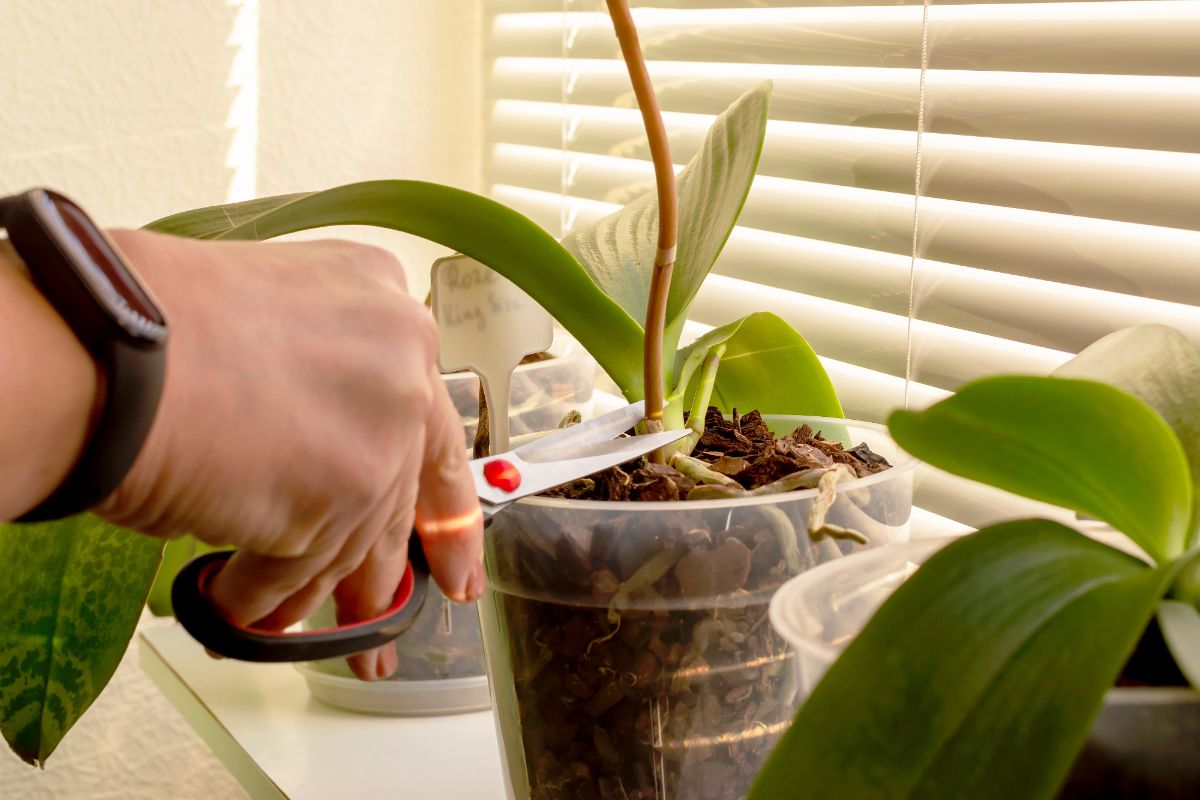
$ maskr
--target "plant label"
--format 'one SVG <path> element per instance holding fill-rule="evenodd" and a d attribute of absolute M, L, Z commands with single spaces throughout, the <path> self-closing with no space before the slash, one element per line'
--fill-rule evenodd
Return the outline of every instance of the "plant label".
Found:
<path fill-rule="evenodd" d="M 432 308 L 439 330 L 439 366 L 443 373 L 466 369 L 479 375 L 490 412 L 491 451 L 496 454 L 509 448 L 508 420 L 509 390 L 512 372 L 526 355 L 549 349 L 553 336 L 552 318 L 542 307 L 509 280 L 467 256 L 457 255 L 436 260 L 431 276 Z"/>

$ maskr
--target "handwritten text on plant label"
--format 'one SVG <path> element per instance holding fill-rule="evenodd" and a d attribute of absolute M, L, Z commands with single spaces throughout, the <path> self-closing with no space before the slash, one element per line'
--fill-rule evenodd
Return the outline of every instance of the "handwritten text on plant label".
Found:
<path fill-rule="evenodd" d="M 439 365 L 443 371 L 473 368 L 485 363 L 501 368 L 514 368 L 524 356 L 549 348 L 553 334 L 551 318 L 536 302 L 506 278 L 464 255 L 437 260 L 433 267 L 432 288 L 434 314 L 438 322 L 440 339 Z"/>

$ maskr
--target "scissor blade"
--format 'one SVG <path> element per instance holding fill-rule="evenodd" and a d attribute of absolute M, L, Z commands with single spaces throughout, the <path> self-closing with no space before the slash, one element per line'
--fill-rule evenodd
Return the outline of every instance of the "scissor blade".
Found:
<path fill-rule="evenodd" d="M 481 500 L 494 505 L 506 504 L 520 498 L 540 492 L 619 464 L 686 437 L 691 431 L 684 429 L 590 443 L 576 449 L 573 457 L 551 462 L 530 463 L 516 455 L 516 451 L 501 456 L 515 467 L 521 475 L 520 485 L 513 491 L 504 491 L 489 484 L 484 476 L 483 466 L 494 458 L 477 459 L 469 463 Z"/>
<path fill-rule="evenodd" d="M 625 407 L 547 435 L 513 450 L 507 455 L 515 455 L 529 464 L 560 460 L 576 456 L 580 449 L 588 445 L 611 440 L 637 423 L 644 416 L 644 403 L 639 401 Z M 655 448 L 650 446 L 645 452 Z M 634 452 L 629 458 L 639 454 Z"/>
<path fill-rule="evenodd" d="M 625 462 L 656 449 L 672 443 L 688 435 L 692 431 L 684 429 L 610 440 L 587 445 L 579 449 L 573 457 L 552 462 L 530 464 L 526 473 L 533 481 L 545 483 L 546 489 Z"/>

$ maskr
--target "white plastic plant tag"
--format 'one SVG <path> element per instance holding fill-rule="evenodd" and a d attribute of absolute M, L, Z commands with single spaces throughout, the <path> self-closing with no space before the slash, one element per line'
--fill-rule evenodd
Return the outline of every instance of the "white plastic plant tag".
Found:
<path fill-rule="evenodd" d="M 550 347 L 553 337 L 552 317 L 512 282 L 469 257 L 457 255 L 439 259 L 433 264 L 431 277 L 432 309 L 439 328 L 439 366 L 443 373 L 467 369 L 479 375 L 489 410 L 491 453 L 503 452 L 509 448 L 508 406 L 512 372 L 526 355 L 544 351 Z"/>

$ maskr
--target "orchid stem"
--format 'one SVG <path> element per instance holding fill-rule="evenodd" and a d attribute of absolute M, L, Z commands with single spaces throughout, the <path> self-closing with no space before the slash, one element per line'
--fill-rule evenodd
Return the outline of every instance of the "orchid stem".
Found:
<path fill-rule="evenodd" d="M 659 214 L 658 245 L 651 279 L 645 324 L 644 353 L 645 416 L 648 429 L 660 428 L 664 402 L 663 347 L 666 310 L 677 246 L 678 228 L 678 203 L 674 171 L 667 134 L 627 0 L 607 0 L 607 4 L 643 119 L 655 172 Z"/>

